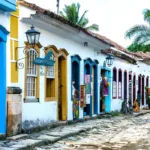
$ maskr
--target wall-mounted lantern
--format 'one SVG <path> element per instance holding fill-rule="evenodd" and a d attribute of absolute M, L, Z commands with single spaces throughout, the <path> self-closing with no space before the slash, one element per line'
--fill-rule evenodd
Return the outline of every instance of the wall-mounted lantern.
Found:
<path fill-rule="evenodd" d="M 114 56 L 111 54 L 109 54 L 106 58 L 106 63 L 109 68 L 113 63 L 114 61 Z"/>
<path fill-rule="evenodd" d="M 32 48 L 34 48 L 36 44 L 40 43 L 39 42 L 40 34 L 40 32 L 34 29 L 36 28 L 32 25 L 30 30 L 29 30 L 25 32 L 29 46 L 30 44 Z M 26 57 L 22 58 L 21 58 L 16 61 L 16 69 L 20 69 L 24 68 L 24 63 L 23 62 L 19 62 L 22 60 L 26 58 Z M 16 49 L 20 48 L 24 48 L 23 53 L 27 52 L 25 50 L 26 47 L 16 47 Z"/>
<path fill-rule="evenodd" d="M 33 48 L 36 44 L 38 44 L 40 36 L 40 32 L 34 29 L 36 28 L 32 25 L 31 29 L 26 32 L 26 36 L 29 44 L 32 45 Z"/>

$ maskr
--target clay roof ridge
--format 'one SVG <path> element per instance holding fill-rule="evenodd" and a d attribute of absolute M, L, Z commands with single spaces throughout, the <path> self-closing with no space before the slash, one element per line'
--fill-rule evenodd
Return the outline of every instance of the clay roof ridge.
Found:
<path fill-rule="evenodd" d="M 62 22 L 65 24 L 67 24 L 75 28 L 81 29 L 82 31 L 90 36 L 91 36 L 108 44 L 118 49 L 119 50 L 131 55 L 135 57 L 135 56 L 137 57 L 146 58 L 150 58 L 150 56 L 148 56 L 142 53 L 138 53 L 138 52 L 136 53 L 128 51 L 128 50 L 119 44 L 113 41 L 105 36 L 95 33 L 94 33 L 83 28 L 78 25 L 75 24 L 67 20 L 61 16 L 49 10 L 47 10 L 36 5 L 37 4 L 30 3 L 24 0 L 19 0 L 19 4 L 20 4 L 28 8 L 35 10 L 37 14 L 41 14 L 45 15 L 50 16 L 50 17 Z"/>
<path fill-rule="evenodd" d="M 62 22 L 62 23 L 67 24 L 73 27 L 81 30 L 86 34 L 95 38 L 96 39 L 101 41 L 102 42 L 111 46 L 113 46 L 112 44 L 103 39 L 93 35 L 93 34 L 80 26 L 75 24 L 70 21 L 67 20 L 63 17 L 49 10 L 47 10 L 38 6 L 35 4 L 27 2 L 24 0 L 20 0 L 19 3 L 21 5 L 34 10 L 37 12 L 35 13 L 39 13 L 50 16 L 50 17 Z"/>

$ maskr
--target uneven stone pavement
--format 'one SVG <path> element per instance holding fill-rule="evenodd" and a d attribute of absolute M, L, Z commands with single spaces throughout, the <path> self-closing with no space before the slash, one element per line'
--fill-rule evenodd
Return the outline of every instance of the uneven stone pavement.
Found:
<path fill-rule="evenodd" d="M 127 116 L 129 117 L 122 116 L 110 118 L 90 120 L 88 121 L 78 123 L 71 125 L 54 128 L 49 130 L 45 130 L 37 133 L 21 135 L 9 138 L 5 141 L 0 141 L 0 150 L 15 150 L 24 149 L 31 150 L 29 149 L 40 150 L 50 149 L 55 150 L 68 150 L 75 149 L 80 150 L 84 149 L 86 150 L 91 149 L 95 149 L 99 150 L 102 149 L 107 150 L 111 149 L 134 150 L 142 150 L 144 146 L 144 148 L 150 148 L 150 113 L 142 116 L 136 117 Z"/>
<path fill-rule="evenodd" d="M 43 150 L 47 149 L 58 150 L 84 150 L 82 149 L 88 150 L 92 149 L 99 150 L 150 150 L 150 114 L 149 114 L 135 118 L 131 117 L 117 117 L 109 119 L 95 120 L 95 122 L 91 121 L 89 122 L 97 124 L 97 126 L 95 126 L 90 130 L 86 130 L 86 132 L 81 133 L 75 136 L 72 136 L 59 141 L 54 144 L 46 146 L 36 147 L 35 150 Z"/>

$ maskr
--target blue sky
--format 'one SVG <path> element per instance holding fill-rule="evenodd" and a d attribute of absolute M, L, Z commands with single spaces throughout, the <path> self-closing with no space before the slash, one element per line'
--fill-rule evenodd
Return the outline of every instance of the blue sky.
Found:
<path fill-rule="evenodd" d="M 129 45 L 131 42 L 131 40 L 126 40 L 124 37 L 124 33 L 131 27 L 136 24 L 144 24 L 142 13 L 143 9 L 150 7 L 150 0 L 60 0 L 60 9 L 61 11 L 65 3 L 67 5 L 72 3 L 73 2 L 80 2 L 81 6 L 81 13 L 85 10 L 90 10 L 87 14 L 88 19 L 89 17 L 90 23 L 95 23 L 99 25 L 100 30 L 98 33 L 107 37 L 125 47 Z M 57 11 L 56 6 L 56 0 L 25 0 L 34 3 L 42 7 L 50 10 L 54 12 L 56 12 Z"/>

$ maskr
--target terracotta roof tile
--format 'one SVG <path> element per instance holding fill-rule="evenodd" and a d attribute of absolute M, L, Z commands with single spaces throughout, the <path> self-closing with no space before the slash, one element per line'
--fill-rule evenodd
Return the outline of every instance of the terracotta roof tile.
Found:
<path fill-rule="evenodd" d="M 38 13 L 43 13 L 41 14 L 47 15 L 52 18 L 57 19 L 59 21 L 64 22 L 62 23 L 67 24 L 75 28 L 77 28 L 81 30 L 85 33 L 90 36 L 92 36 L 92 37 L 104 42 L 105 43 L 109 44 L 111 46 L 115 47 L 115 48 L 124 52 L 132 56 L 132 57 L 136 57 L 146 59 L 150 59 L 150 53 L 146 53 L 140 52 L 134 53 L 129 51 L 125 48 L 117 43 L 106 37 L 92 32 L 88 31 L 85 29 L 67 20 L 61 16 L 50 11 L 40 7 L 35 4 L 27 2 L 24 0 L 20 0 L 19 3 L 20 4 L 26 7 L 34 10 Z"/>
<path fill-rule="evenodd" d="M 103 39 L 103 38 L 98 37 L 93 34 L 85 29 L 81 27 L 80 26 L 73 23 L 67 20 L 61 16 L 57 14 L 54 13 L 54 12 L 44 9 L 40 7 L 35 4 L 27 2 L 24 0 L 20 0 L 19 3 L 19 4 L 31 9 L 35 10 L 37 13 L 43 13 L 41 14 L 48 15 L 50 17 L 55 19 L 65 24 L 67 24 L 73 27 L 81 30 L 86 34 L 96 39 L 101 41 L 102 42 L 107 44 L 111 46 L 113 46 L 112 44 L 104 40 Z"/>

